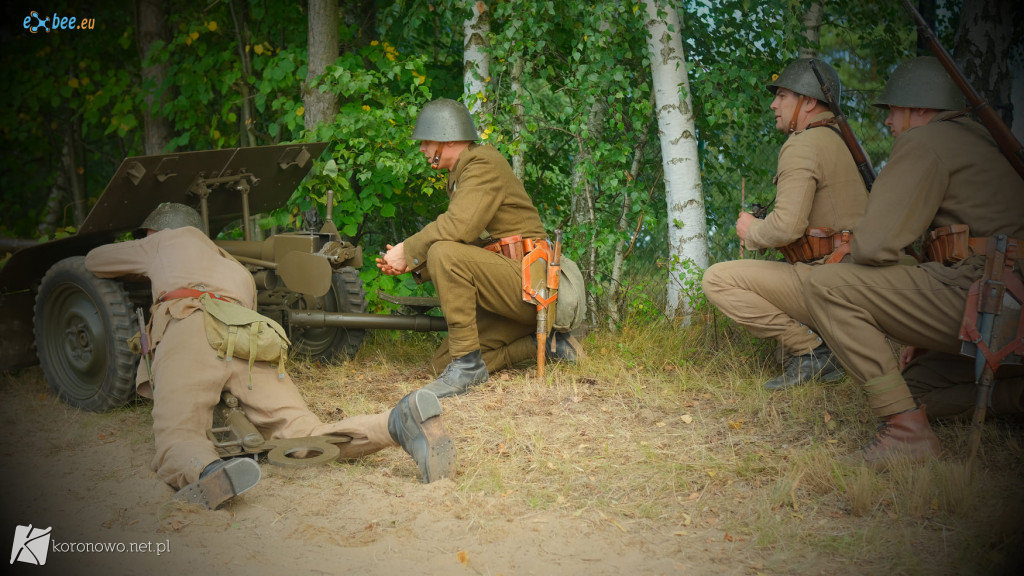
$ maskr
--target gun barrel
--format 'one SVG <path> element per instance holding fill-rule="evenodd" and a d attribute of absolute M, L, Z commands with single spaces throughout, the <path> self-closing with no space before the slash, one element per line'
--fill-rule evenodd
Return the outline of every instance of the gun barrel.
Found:
<path fill-rule="evenodd" d="M 812 59 L 810 63 L 810 67 L 817 80 L 831 110 L 834 116 L 842 138 L 853 158 L 867 189 L 870 193 L 875 178 L 875 174 L 868 157 L 849 124 L 845 115 L 842 111 L 839 102 L 819 70 L 816 61 Z"/>
<path fill-rule="evenodd" d="M 423 315 L 394 315 L 332 312 L 311 312 L 287 311 L 287 321 L 289 326 L 307 328 L 319 328 L 334 327 L 360 329 L 374 329 L 407 330 L 422 332 L 441 331 L 447 331 L 447 323 L 443 317 Z"/>
<path fill-rule="evenodd" d="M 965 96 L 971 109 L 994 138 L 999 148 L 1018 174 L 1024 179 L 1024 148 L 991 106 L 973 87 L 967 80 L 948 52 L 938 41 L 925 20 L 909 0 L 901 0 L 904 8 L 914 21 L 920 34 L 924 38 L 932 52 L 940 62 L 954 82 Z"/>

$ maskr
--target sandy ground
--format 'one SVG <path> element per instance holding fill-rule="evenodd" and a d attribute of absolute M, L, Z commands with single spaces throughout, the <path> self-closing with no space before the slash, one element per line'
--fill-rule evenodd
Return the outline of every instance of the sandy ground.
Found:
<path fill-rule="evenodd" d="M 168 502 L 173 492 L 148 469 L 153 450 L 148 408 L 137 407 L 99 415 L 74 410 L 55 400 L 37 367 L 18 375 L 0 374 L 1 468 L 5 476 L 2 502 L 4 542 L 12 542 L 17 525 L 50 530 L 50 546 L 42 567 L 12 560 L 8 573 L 17 574 L 428 574 L 507 575 L 532 574 L 756 574 L 761 560 L 749 541 L 725 539 L 721 529 L 694 527 L 685 531 L 652 527 L 617 518 L 587 519 L 554 511 L 539 511 L 509 498 L 460 492 L 451 479 L 427 485 L 417 482 L 415 464 L 399 455 L 370 456 L 361 461 L 294 470 L 263 464 L 263 480 L 252 490 L 219 511 L 202 511 Z"/>

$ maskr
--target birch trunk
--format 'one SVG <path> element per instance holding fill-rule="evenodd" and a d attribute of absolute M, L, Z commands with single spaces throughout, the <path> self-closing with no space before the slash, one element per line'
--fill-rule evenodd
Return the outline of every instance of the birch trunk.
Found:
<path fill-rule="evenodd" d="M 486 49 L 490 33 L 490 18 L 487 6 L 483 1 L 473 1 L 471 5 L 472 16 L 464 22 L 464 84 L 465 102 L 476 122 L 478 131 L 483 132 L 481 121 L 485 108 L 487 84 L 490 74 L 489 64 L 490 60 Z"/>
<path fill-rule="evenodd" d="M 579 136 L 579 156 L 573 167 L 571 182 L 573 193 L 571 204 L 573 223 L 579 229 L 590 230 L 587 249 L 580 264 L 585 283 L 589 285 L 595 282 L 595 274 L 597 267 L 597 246 L 596 213 L 593 182 L 586 177 L 585 170 L 592 156 L 590 149 Z M 604 130 L 604 118 L 608 108 L 607 104 L 601 97 L 597 97 L 591 107 L 587 127 L 589 137 L 595 141 L 600 141 Z M 597 297 L 594 291 L 587 290 L 587 319 L 591 325 L 596 324 Z"/>
<path fill-rule="evenodd" d="M 670 258 L 667 288 L 666 316 L 671 319 L 681 312 L 684 323 L 688 323 L 692 307 L 691 293 L 699 287 L 699 273 L 708 266 L 707 230 L 693 113 L 679 20 L 674 7 L 659 10 L 658 0 L 644 0 L 646 11 L 645 26 L 649 33 L 648 46 L 651 57 L 653 89 L 657 113 L 666 193 L 669 253 Z"/>
<path fill-rule="evenodd" d="M 616 331 L 621 318 L 618 302 L 619 288 L 622 284 L 622 273 L 626 252 L 626 239 L 625 234 L 629 225 L 629 214 L 632 208 L 632 198 L 628 187 L 624 191 L 622 207 L 616 229 L 620 238 L 616 244 L 613 259 L 613 264 L 607 299 L 609 317 L 608 328 L 612 331 Z M 646 125 L 634 150 L 634 156 L 629 175 L 629 181 L 631 185 L 635 182 L 643 156 L 643 151 L 647 144 L 649 136 Z"/>
<path fill-rule="evenodd" d="M 523 141 L 523 136 L 526 130 L 525 128 L 524 107 L 522 99 L 523 87 L 522 81 L 523 67 L 523 55 L 521 51 L 513 64 L 511 75 L 511 88 L 513 95 L 512 141 L 513 142 L 512 165 L 513 172 L 520 181 L 524 181 L 525 173 L 525 147 Z"/>
<path fill-rule="evenodd" d="M 1009 66 L 1013 44 L 1021 41 L 1013 36 L 1014 10 L 1013 2 L 1006 0 L 993 1 L 987 0 L 965 0 L 962 6 L 954 53 L 954 58 L 964 75 L 974 88 L 993 108 L 1008 126 L 1013 125 L 1013 108 L 1011 104 L 1011 78 Z"/>

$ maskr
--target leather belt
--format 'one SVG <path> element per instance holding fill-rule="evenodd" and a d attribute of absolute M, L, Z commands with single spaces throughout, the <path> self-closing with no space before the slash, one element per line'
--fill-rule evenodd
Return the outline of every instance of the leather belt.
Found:
<path fill-rule="evenodd" d="M 516 236 L 504 237 L 483 246 L 486 249 L 492 252 L 500 254 L 517 261 L 521 261 L 525 255 L 531 252 L 539 245 L 546 245 L 550 250 L 550 243 L 545 239 L 532 239 L 528 238 L 524 239 L 521 235 L 514 235 Z"/>
<path fill-rule="evenodd" d="M 211 298 L 231 303 L 238 303 L 235 299 L 223 296 L 216 293 L 189 288 L 180 288 L 168 292 L 164 294 L 159 298 L 159 302 L 164 302 L 171 300 L 186 298 L 198 298 L 204 294 L 208 294 Z"/>
<path fill-rule="evenodd" d="M 850 244 L 853 234 L 848 230 L 837 231 L 827 227 L 807 228 L 806 233 L 791 244 L 779 248 L 789 263 L 810 262 L 828 256 L 824 263 L 828 264 L 840 262 L 850 251 Z"/>

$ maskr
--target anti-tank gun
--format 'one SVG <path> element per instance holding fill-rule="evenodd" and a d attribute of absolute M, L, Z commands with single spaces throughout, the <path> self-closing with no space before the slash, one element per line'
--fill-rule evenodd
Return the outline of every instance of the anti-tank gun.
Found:
<path fill-rule="evenodd" d="M 75 236 L 18 249 L 0 271 L 0 370 L 40 364 L 53 390 L 70 405 L 99 412 L 121 405 L 133 396 L 137 356 L 127 344 L 137 330 L 136 308 L 148 309 L 153 299 L 146 279 L 98 279 L 84 268 L 84 255 L 92 248 L 115 241 L 135 229 L 155 207 L 167 201 L 196 207 L 215 242 L 253 272 L 259 312 L 278 321 L 290 333 L 292 356 L 306 356 L 329 361 L 352 357 L 362 344 L 366 329 L 446 331 L 444 319 L 439 316 L 366 314 L 366 295 L 357 271 L 362 264 L 362 249 L 343 239 L 329 216 L 320 230 L 288 232 L 258 239 L 252 216 L 283 206 L 325 148 L 327 143 L 306 143 L 125 158 Z M 241 227 L 241 240 L 218 239 L 219 231 Z"/>

